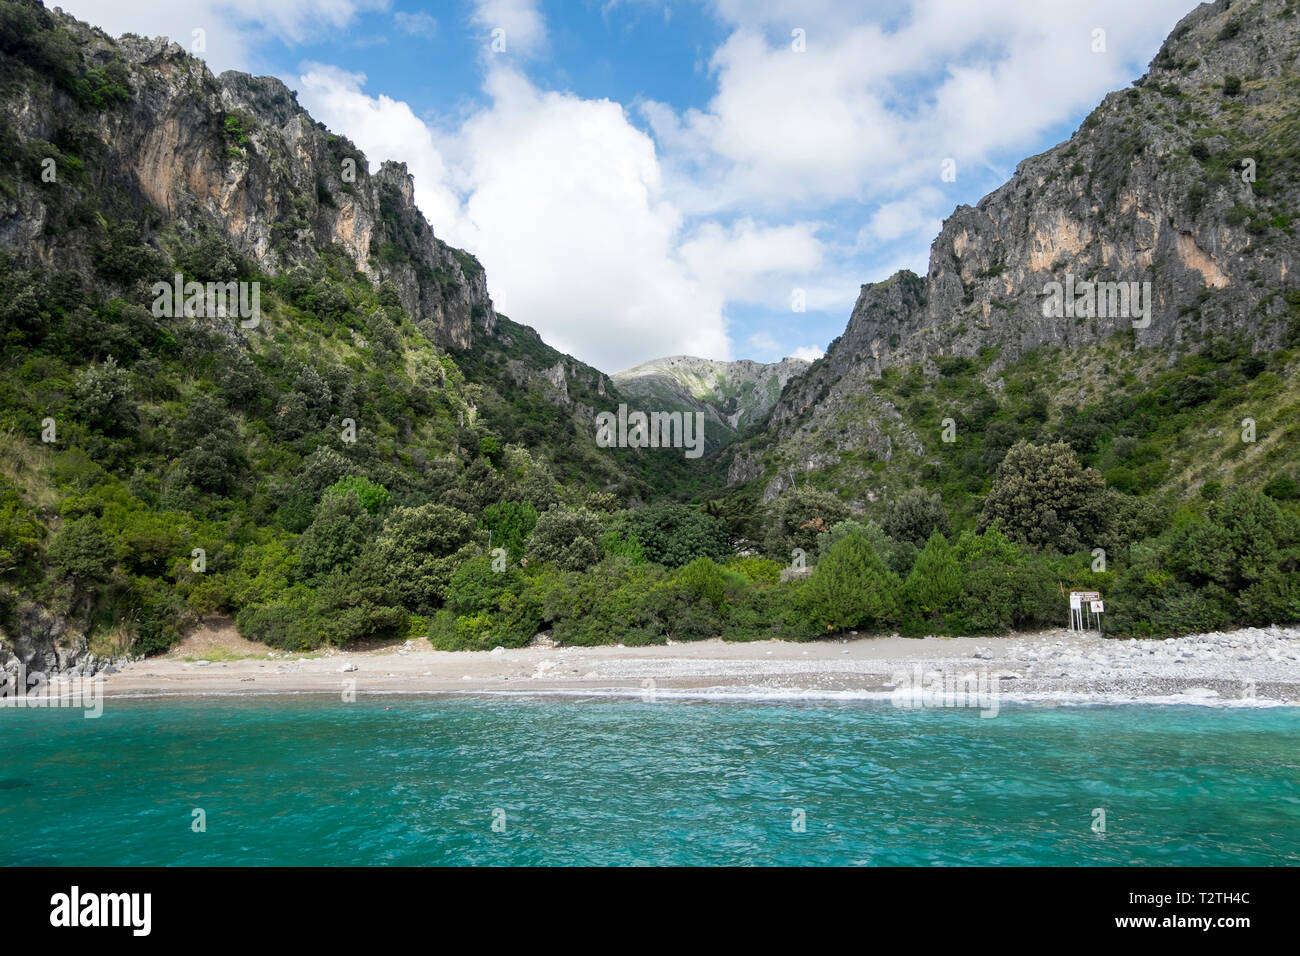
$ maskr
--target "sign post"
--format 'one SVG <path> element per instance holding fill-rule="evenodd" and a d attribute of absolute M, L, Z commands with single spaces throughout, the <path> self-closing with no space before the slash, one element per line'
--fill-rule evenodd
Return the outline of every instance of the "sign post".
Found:
<path fill-rule="evenodd" d="M 1092 629 L 1092 619 L 1095 614 L 1097 620 L 1097 630 L 1101 632 L 1101 616 L 1104 611 L 1104 605 L 1099 592 L 1091 591 L 1072 591 L 1069 596 L 1070 618 L 1070 630 L 1087 631 Z"/>

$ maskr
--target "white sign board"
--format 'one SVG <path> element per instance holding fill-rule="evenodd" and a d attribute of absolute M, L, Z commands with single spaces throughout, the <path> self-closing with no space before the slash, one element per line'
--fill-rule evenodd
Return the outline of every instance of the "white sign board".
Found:
<path fill-rule="evenodd" d="M 1070 609 L 1070 630 L 1088 630 L 1092 622 L 1091 615 L 1101 615 L 1104 611 L 1104 606 L 1100 592 L 1095 591 L 1071 591 L 1069 595 Z M 1095 623 L 1100 628 L 1100 616 Z M 1088 615 L 1085 620 L 1085 609 Z"/>

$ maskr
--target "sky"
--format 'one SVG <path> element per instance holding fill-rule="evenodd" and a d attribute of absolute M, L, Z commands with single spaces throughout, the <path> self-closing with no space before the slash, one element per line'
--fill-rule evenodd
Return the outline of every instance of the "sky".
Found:
<path fill-rule="evenodd" d="M 446 0 L 57 0 L 65 10 L 110 32 L 169 37 L 204 59 L 215 73 L 230 69 L 280 77 L 316 119 L 357 143 L 375 169 L 384 160 L 404 161 L 415 178 L 415 200 L 440 239 L 473 252 L 484 265 L 497 311 L 537 329 L 548 343 L 609 373 L 669 354 L 772 362 L 788 356 L 815 358 L 843 331 L 861 286 L 906 268 L 925 275 L 931 242 L 957 204 L 973 204 L 1009 178 L 1019 161 L 1067 138 L 1105 94 L 1139 77 L 1193 0 L 673 0 Z"/>

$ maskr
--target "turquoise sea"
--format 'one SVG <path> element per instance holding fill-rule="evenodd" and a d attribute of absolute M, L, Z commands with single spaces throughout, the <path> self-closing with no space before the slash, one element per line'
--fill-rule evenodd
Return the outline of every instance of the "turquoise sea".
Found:
<path fill-rule="evenodd" d="M 686 864 L 837 865 L 1086 864 L 1229 865 L 1300 864 L 1300 712 L 1291 708 L 1234 710 L 1184 706 L 1006 707 L 992 720 L 970 710 L 905 711 L 880 702 L 789 703 L 611 699 L 392 696 L 344 704 L 338 698 L 291 697 L 108 701 L 103 718 L 88 720 L 77 710 L 0 710 L 0 865 Z M 207 832 L 193 832 L 194 809 L 204 810 Z M 1105 834 L 1094 832 L 1095 807 L 1105 810 Z"/>

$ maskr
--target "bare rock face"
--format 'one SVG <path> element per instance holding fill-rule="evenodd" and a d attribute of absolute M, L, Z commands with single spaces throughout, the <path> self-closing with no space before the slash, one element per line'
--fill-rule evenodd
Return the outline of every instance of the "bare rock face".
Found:
<path fill-rule="evenodd" d="M 363 154 L 348 140 L 330 133 L 297 104 L 295 95 L 277 79 L 230 72 L 217 77 L 175 43 L 126 35 L 118 40 L 56 11 L 52 16 L 73 35 L 90 61 L 125 65 L 132 98 L 123 108 L 82 111 L 83 140 L 94 144 L 96 187 L 125 201 L 120 217 L 141 221 L 145 233 L 164 220 L 196 235 L 215 228 L 268 275 L 277 275 L 297 265 L 314 264 L 319 248 L 339 249 L 370 280 L 392 282 L 408 312 L 432 341 L 461 350 L 471 347 L 476 331 L 491 333 L 496 321 L 483 270 L 473 257 L 438 240 L 414 204 L 412 179 L 403 164 L 385 163 L 372 175 Z M 44 231 L 45 203 L 39 189 L 27 183 L 17 196 L 0 199 L 0 244 L 14 249 L 21 264 L 35 260 L 65 268 L 88 269 L 88 251 L 82 244 Z M 18 140 L 52 140 L 75 105 L 52 81 L 29 89 L 9 105 L 5 119 Z"/>
<path fill-rule="evenodd" d="M 0 667 L 12 673 L 20 666 L 28 671 L 59 672 L 77 662 L 86 654 L 87 646 L 84 635 L 70 627 L 67 617 L 30 602 L 20 602 L 13 615 L 13 634 L 7 636 L 0 630 Z"/>
<path fill-rule="evenodd" d="M 1294 164 L 1280 144 L 1293 136 L 1300 36 L 1283 0 L 1262 0 L 1251 4 L 1204 3 L 1180 22 L 1142 79 L 1131 89 L 1109 94 L 1068 141 L 1021 163 L 1012 179 L 973 207 L 960 206 L 946 222 L 932 247 L 922 309 L 893 329 L 855 311 L 854 321 L 869 323 L 856 337 L 881 340 L 886 364 L 923 361 L 930 356 L 975 356 L 982 349 L 995 346 L 1006 363 L 1041 345 L 1078 346 L 1131 329 L 1139 346 L 1175 350 L 1211 331 L 1244 336 L 1260 352 L 1280 347 L 1286 328 L 1267 319 L 1286 311 L 1276 291 L 1294 278 L 1300 246 L 1287 220 L 1300 195 Z M 1076 282 L 1151 283 L 1150 316 L 1044 316 L 1045 288 L 1073 276 Z M 1239 93 L 1229 93 L 1229 76 L 1241 82 Z"/>

